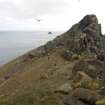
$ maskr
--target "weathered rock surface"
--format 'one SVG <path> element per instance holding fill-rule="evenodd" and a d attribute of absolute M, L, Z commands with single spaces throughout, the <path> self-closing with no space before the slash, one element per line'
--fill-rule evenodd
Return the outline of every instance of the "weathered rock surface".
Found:
<path fill-rule="evenodd" d="M 88 89 L 82 88 L 78 88 L 73 91 L 73 96 L 80 100 L 82 100 L 82 101 L 87 103 L 90 104 L 94 105 L 96 101 L 97 100 L 101 98 L 101 94 L 100 96 L 96 91 L 93 91 Z"/>
<path fill-rule="evenodd" d="M 97 92 L 89 90 L 89 89 L 82 88 L 78 88 L 76 89 L 73 91 L 71 92 L 73 93 L 71 93 L 64 99 L 64 103 L 67 105 L 80 105 L 78 104 L 82 105 L 80 104 L 91 105 L 95 105 L 96 101 L 101 98 L 101 94 L 100 96 Z"/>
<path fill-rule="evenodd" d="M 105 63 L 100 61 L 96 59 L 89 59 L 89 57 L 86 61 L 86 57 L 85 59 L 79 60 L 75 65 L 72 71 L 73 77 L 75 77 L 78 73 L 79 72 L 84 72 L 85 73 L 90 77 L 95 80 L 100 81 L 103 85 L 105 81 L 105 75 L 104 77 L 105 73 L 105 64 L 104 66 Z"/>
<path fill-rule="evenodd" d="M 63 101 L 65 105 L 88 105 L 84 103 L 76 98 L 70 94 L 63 100 L 65 101 Z"/>
<path fill-rule="evenodd" d="M 71 90 L 72 92 L 72 86 L 68 83 L 66 83 L 62 85 L 55 90 L 55 94 L 56 93 L 68 94 Z"/>

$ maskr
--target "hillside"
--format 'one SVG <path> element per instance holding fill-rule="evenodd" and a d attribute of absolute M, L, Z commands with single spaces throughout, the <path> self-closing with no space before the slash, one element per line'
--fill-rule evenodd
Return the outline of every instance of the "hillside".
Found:
<path fill-rule="evenodd" d="M 74 25 L 66 32 L 54 39 L 54 40 L 50 41 L 44 45 L 27 53 L 26 54 L 19 57 L 0 68 L 0 105 L 82 105 L 94 105 L 105 104 L 105 98 L 104 100 L 105 92 L 105 57 L 105 37 L 102 35 L 101 30 L 101 24 L 98 23 L 98 18 L 94 15 L 86 15 L 81 21 Z"/>

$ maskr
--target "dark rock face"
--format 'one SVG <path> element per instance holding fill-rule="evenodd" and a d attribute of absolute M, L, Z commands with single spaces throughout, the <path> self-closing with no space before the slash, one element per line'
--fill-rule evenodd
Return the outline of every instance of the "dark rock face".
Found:
<path fill-rule="evenodd" d="M 76 24 L 73 26 L 72 27 L 69 31 L 64 34 L 64 36 L 57 38 L 56 42 L 59 43 L 59 41 L 62 42 L 63 46 L 64 44 L 64 48 L 66 48 L 65 55 L 67 55 L 68 55 L 68 57 L 66 56 L 66 58 L 71 59 L 72 54 L 71 54 L 72 52 L 73 54 L 75 53 L 80 54 L 84 52 L 88 52 L 86 53 L 90 54 L 92 53 L 97 56 L 98 59 L 103 61 L 105 57 L 104 52 L 105 52 L 105 48 L 103 44 L 104 41 L 103 40 L 104 36 L 103 38 L 101 31 L 101 26 L 98 22 L 98 20 L 96 16 L 94 15 L 89 15 L 85 16 L 78 24 Z M 68 50 L 70 52 L 70 54 L 69 54 L 68 54 Z"/>
<path fill-rule="evenodd" d="M 90 29 L 90 32 L 92 28 L 95 32 L 97 29 L 98 21 L 96 16 L 94 15 L 88 15 L 86 16 L 80 21 L 79 26 L 80 29 L 85 32 L 85 31 Z"/>
<path fill-rule="evenodd" d="M 82 35 L 85 34 L 85 36 L 80 39 L 80 43 L 82 43 L 81 46 L 83 47 L 88 51 L 92 52 L 93 53 L 97 53 L 95 54 L 99 53 L 99 50 L 103 50 L 101 40 L 102 36 L 100 35 L 102 35 L 101 31 L 101 27 L 99 23 L 98 25 L 98 20 L 96 16 L 94 15 L 88 15 L 84 17 L 83 20 L 82 19 L 79 23 L 79 26 L 78 26 L 81 31 L 82 31 Z"/>
<path fill-rule="evenodd" d="M 51 50 L 54 50 L 59 49 L 64 51 L 64 54 L 62 54 L 66 59 L 67 57 L 67 61 L 68 60 L 72 59 L 72 54 L 82 54 L 83 52 L 87 52 L 89 54 L 93 53 L 93 54 L 97 56 L 98 59 L 103 61 L 105 57 L 104 52 L 105 54 L 105 40 L 104 42 L 105 37 L 102 36 L 101 29 L 101 24 L 98 23 L 98 20 L 96 16 L 94 15 L 86 15 L 81 21 L 71 27 L 72 28 L 63 34 L 59 36 L 52 41 L 50 41 L 45 45 L 41 48 L 43 48 L 45 52 L 45 54 L 51 52 L 53 51 Z"/>
<path fill-rule="evenodd" d="M 105 48 L 104 44 L 105 46 L 105 40 L 104 42 L 105 37 L 102 36 L 101 29 L 101 24 L 98 23 L 98 20 L 96 16 L 94 15 L 86 15 L 81 21 L 71 27 L 72 28 L 63 34 L 59 36 L 52 41 L 50 41 L 45 45 L 42 47 L 44 52 L 45 53 L 41 55 L 48 55 L 48 53 L 56 50 L 57 49 L 63 50 L 61 52 L 63 51 L 63 54 L 61 54 L 65 59 L 70 60 L 71 60 L 73 55 L 75 54 L 80 55 L 85 52 L 87 52 L 89 54 L 93 53 L 95 57 L 96 56 L 98 60 L 100 60 L 104 61 L 105 57 Z"/>

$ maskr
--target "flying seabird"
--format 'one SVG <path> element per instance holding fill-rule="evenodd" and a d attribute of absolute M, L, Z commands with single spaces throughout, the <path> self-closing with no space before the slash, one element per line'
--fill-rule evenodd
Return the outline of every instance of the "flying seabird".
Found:
<path fill-rule="evenodd" d="M 36 18 L 34 19 L 38 22 L 42 21 L 40 19 Z"/>

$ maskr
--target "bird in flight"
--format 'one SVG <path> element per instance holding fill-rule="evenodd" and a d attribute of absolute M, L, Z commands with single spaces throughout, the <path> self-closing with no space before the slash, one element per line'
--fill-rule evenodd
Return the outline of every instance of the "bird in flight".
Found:
<path fill-rule="evenodd" d="M 38 22 L 42 21 L 40 19 L 36 18 L 34 19 Z"/>

